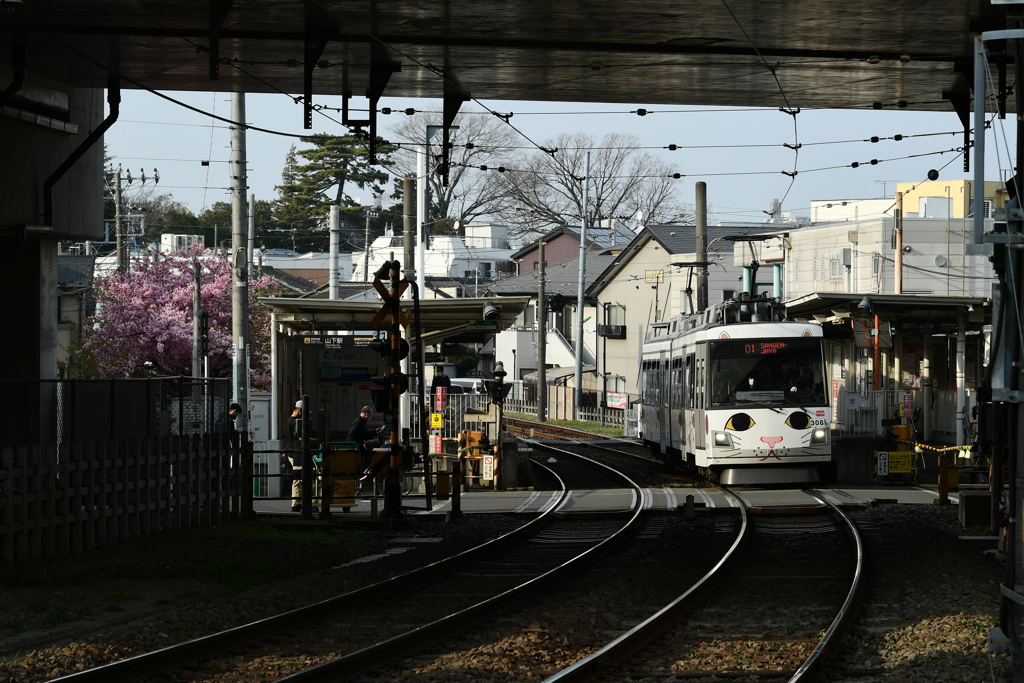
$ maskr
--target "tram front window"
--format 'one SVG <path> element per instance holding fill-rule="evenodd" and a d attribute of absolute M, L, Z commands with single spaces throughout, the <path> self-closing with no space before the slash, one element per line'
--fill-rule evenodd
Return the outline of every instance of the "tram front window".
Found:
<path fill-rule="evenodd" d="M 827 406 L 827 398 L 824 390 L 821 340 L 813 338 L 794 338 L 790 339 L 733 340 L 710 343 L 710 365 L 711 407 L 718 407 L 759 404 L 764 405 L 776 405 Z"/>

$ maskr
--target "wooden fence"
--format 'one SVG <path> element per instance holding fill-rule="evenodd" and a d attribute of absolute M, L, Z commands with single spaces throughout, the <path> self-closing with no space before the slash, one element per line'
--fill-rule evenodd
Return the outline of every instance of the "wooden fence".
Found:
<path fill-rule="evenodd" d="M 143 534 L 153 534 L 178 529 L 213 525 L 252 513 L 251 455 L 243 459 L 233 454 L 224 434 L 193 435 L 115 440 L 45 446 L 4 447 L 0 452 L 0 562 L 9 564 L 43 556 L 74 556 Z M 238 466 L 242 459 L 247 467 Z"/>

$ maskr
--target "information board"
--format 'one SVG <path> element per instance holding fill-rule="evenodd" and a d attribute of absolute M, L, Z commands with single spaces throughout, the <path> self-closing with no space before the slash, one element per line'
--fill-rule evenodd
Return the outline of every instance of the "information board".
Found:
<path fill-rule="evenodd" d="M 443 429 L 444 423 L 444 417 L 443 413 L 438 412 L 430 413 L 430 429 Z"/>
<path fill-rule="evenodd" d="M 896 451 L 894 452 L 889 452 L 889 472 L 893 474 L 908 473 L 912 472 L 912 461 L 913 453 L 910 451 Z"/>
<path fill-rule="evenodd" d="M 491 480 L 494 476 L 494 455 L 483 455 L 481 477 L 485 480 Z"/>

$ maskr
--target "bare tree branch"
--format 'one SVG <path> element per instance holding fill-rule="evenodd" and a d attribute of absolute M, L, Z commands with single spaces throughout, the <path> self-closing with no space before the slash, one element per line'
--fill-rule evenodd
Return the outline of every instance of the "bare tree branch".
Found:
<path fill-rule="evenodd" d="M 497 214 L 506 200 L 503 185 L 495 174 L 479 171 L 480 165 L 497 165 L 507 161 L 518 141 L 514 132 L 491 115 L 468 112 L 457 115 L 453 125 L 460 127 L 452 136 L 453 144 L 448 186 L 444 186 L 435 171 L 441 159 L 441 138 L 438 134 L 431 142 L 431 159 L 429 163 L 431 201 L 427 221 L 458 220 L 464 225 L 481 217 Z M 417 113 L 391 128 L 392 142 L 401 144 L 394 156 L 395 170 L 399 175 L 416 176 L 416 157 L 415 146 L 425 144 L 427 125 L 442 125 L 441 114 Z"/>
<path fill-rule="evenodd" d="M 513 226 L 517 233 L 562 225 L 580 224 L 583 211 L 583 181 L 587 151 L 591 150 L 591 160 L 587 224 L 596 225 L 603 219 L 631 219 L 642 217 L 642 224 L 663 222 L 674 218 L 681 208 L 676 200 L 677 182 L 672 176 L 673 169 L 653 155 L 640 151 L 638 137 L 616 133 L 607 134 L 598 144 L 590 134 L 564 134 L 543 143 L 544 147 L 557 150 L 553 155 L 538 151 L 518 155 L 505 174 L 492 174 L 501 179 L 508 201 L 496 212 L 499 217 Z"/>

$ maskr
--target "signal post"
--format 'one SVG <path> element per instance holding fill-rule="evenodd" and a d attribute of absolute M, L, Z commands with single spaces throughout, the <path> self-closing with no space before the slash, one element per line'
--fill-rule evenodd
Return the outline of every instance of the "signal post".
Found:
<path fill-rule="evenodd" d="M 402 338 L 401 327 L 408 327 L 408 320 L 400 306 L 400 298 L 409 285 L 401 281 L 400 262 L 393 258 L 385 262 L 374 274 L 374 287 L 384 301 L 381 308 L 373 318 L 372 325 L 377 331 L 387 318 L 389 324 L 387 341 L 379 340 L 371 343 L 371 347 L 381 353 L 383 357 L 389 360 L 389 371 L 385 376 L 374 377 L 374 382 L 383 388 L 374 394 L 375 408 L 389 415 L 390 427 L 389 462 L 385 490 L 383 517 L 395 519 L 403 517 L 401 495 L 400 474 L 403 457 L 403 447 L 400 442 L 400 396 L 408 390 L 409 379 L 401 368 L 401 362 L 409 353 L 409 343 Z M 383 278 L 388 278 L 390 287 L 385 286 Z"/>

